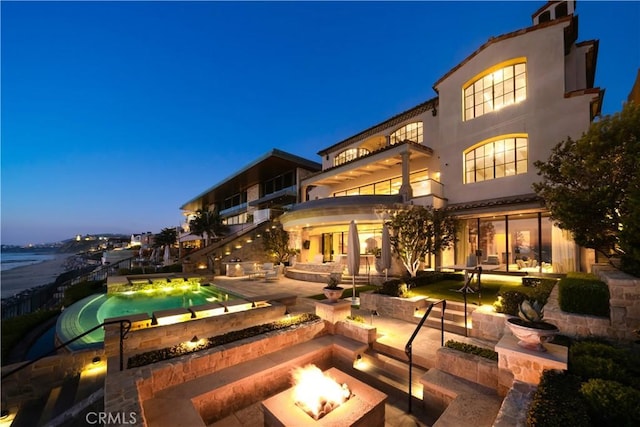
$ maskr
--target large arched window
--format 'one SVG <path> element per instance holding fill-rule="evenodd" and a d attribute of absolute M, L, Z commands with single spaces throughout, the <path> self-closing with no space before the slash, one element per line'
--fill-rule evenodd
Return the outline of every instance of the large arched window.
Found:
<path fill-rule="evenodd" d="M 334 159 L 334 166 L 337 166 L 341 164 L 346 163 L 364 155 L 369 154 L 369 150 L 364 148 L 350 148 L 338 154 Z"/>
<path fill-rule="evenodd" d="M 423 122 L 414 122 L 406 125 L 400 128 L 394 132 L 390 135 L 390 143 L 391 145 L 408 140 L 418 143 L 423 143 Z"/>
<path fill-rule="evenodd" d="M 475 77 L 463 87 L 464 121 L 469 120 L 513 104 L 518 103 L 526 99 L 526 58 L 518 58 L 498 65 Z"/>
<path fill-rule="evenodd" d="M 498 137 L 478 144 L 464 152 L 465 167 L 465 183 L 471 183 L 483 181 L 522 174 L 527 172 L 528 147 L 528 138 L 526 134 L 518 134 Z"/>

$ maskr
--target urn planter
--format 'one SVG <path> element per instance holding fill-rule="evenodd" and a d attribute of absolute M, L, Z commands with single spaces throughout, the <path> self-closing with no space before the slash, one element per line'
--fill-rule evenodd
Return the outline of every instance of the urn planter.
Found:
<path fill-rule="evenodd" d="M 328 288 L 324 287 L 323 290 L 324 294 L 329 301 L 329 302 L 334 303 L 338 301 L 342 296 L 344 290 L 345 289 L 341 287 L 333 288 Z"/>
<path fill-rule="evenodd" d="M 516 317 L 507 319 L 507 325 L 511 331 L 519 340 L 518 345 L 529 350 L 543 352 L 547 352 L 543 344 L 552 341 L 559 330 L 555 325 L 545 322 L 529 322 Z"/>

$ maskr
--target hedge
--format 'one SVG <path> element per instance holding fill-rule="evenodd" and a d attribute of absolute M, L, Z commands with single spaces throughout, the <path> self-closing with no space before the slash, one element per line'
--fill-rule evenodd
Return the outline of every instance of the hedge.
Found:
<path fill-rule="evenodd" d="M 450 340 L 445 343 L 445 347 L 464 352 L 470 354 L 479 356 L 494 361 L 498 361 L 498 353 L 493 350 L 476 346 L 477 345 L 463 343 L 451 340 Z"/>
<path fill-rule="evenodd" d="M 586 404 L 578 391 L 581 384 L 580 379 L 563 371 L 545 370 L 532 400 L 527 416 L 527 427 L 565 427 L 570 426 L 574 427 L 591 426 L 590 419 Z"/>
<path fill-rule="evenodd" d="M 559 286 L 558 301 L 561 309 L 566 312 L 603 317 L 609 317 L 609 302 L 610 296 L 608 286 L 603 282 L 594 277 L 589 277 L 585 275 L 570 274 L 559 281 Z"/>
<path fill-rule="evenodd" d="M 592 379 L 584 383 L 580 388 L 580 393 L 584 398 L 588 405 L 590 414 L 594 425 L 618 427 L 621 426 L 637 426 L 640 419 L 640 391 L 628 386 L 623 385 L 618 382 L 600 379 Z"/>

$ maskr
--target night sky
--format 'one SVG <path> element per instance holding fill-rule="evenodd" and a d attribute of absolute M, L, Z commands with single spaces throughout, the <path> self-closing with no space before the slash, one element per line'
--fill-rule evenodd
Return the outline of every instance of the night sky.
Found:
<path fill-rule="evenodd" d="M 545 2 L 255 2 L 1 2 L 1 126 L 2 244 L 21 244 L 59 241 L 79 234 L 156 232 L 183 222 L 178 206 L 275 148 L 320 162 L 318 151 L 435 96 L 431 85 L 490 38 L 531 25 L 531 15 Z M 603 114 L 618 112 L 630 91 L 640 65 L 640 2 L 578 2 L 579 41 L 600 39 L 596 85 L 606 90 Z"/>

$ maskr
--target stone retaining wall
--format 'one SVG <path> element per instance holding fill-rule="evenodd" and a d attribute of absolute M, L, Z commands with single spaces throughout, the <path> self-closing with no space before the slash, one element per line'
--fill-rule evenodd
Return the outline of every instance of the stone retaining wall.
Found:
<path fill-rule="evenodd" d="M 545 312 L 545 321 L 557 325 L 562 334 L 574 337 L 600 337 L 618 340 L 629 341 L 639 339 L 634 330 L 640 329 L 640 278 L 636 278 L 620 271 L 607 264 L 597 264 L 592 267 L 592 271 L 603 281 L 608 285 L 610 296 L 610 314 L 609 318 L 563 312 L 560 308 L 558 301 L 558 286 L 554 287 L 544 308 Z"/>
<path fill-rule="evenodd" d="M 339 283 L 341 280 L 343 269 L 342 265 L 337 263 L 325 263 L 321 264 L 317 263 L 297 263 L 292 267 L 286 268 L 285 272 L 285 276 L 292 279 L 313 282 L 326 283 L 331 276 L 335 276 Z"/>
<path fill-rule="evenodd" d="M 372 291 L 360 292 L 360 305 L 361 309 L 372 310 L 376 310 L 380 315 L 402 320 L 409 322 L 416 323 L 414 315 L 416 310 L 424 309 L 428 306 L 428 302 L 425 297 L 401 298 L 381 294 L 377 294 Z"/>
<path fill-rule="evenodd" d="M 471 337 L 497 342 L 504 334 L 507 316 L 504 314 L 495 312 L 492 306 L 481 306 L 474 311 L 471 315 L 472 323 L 472 328 L 468 331 Z"/>
<path fill-rule="evenodd" d="M 640 278 L 635 277 L 615 269 L 609 265 L 595 264 L 592 268 L 593 273 L 597 275 L 608 285 L 610 293 L 610 319 L 612 328 L 616 333 L 616 337 L 623 340 L 637 340 L 638 336 L 634 331 L 640 330 Z"/>
<path fill-rule="evenodd" d="M 348 320 L 342 320 L 335 323 L 335 334 L 344 336 L 356 341 L 367 344 L 372 344 L 377 339 L 377 327 L 364 323 Z"/>
<path fill-rule="evenodd" d="M 103 349 L 91 349 L 93 350 L 80 351 L 55 355 L 44 358 L 30 365 L 2 380 L 2 403 L 20 402 L 40 396 L 44 393 L 48 393 L 50 389 L 60 384 L 67 377 L 74 376 L 86 369 L 94 368 L 93 359 L 99 356 L 104 369 L 105 355 Z M 1 367 L 3 375 L 28 362 L 22 362 Z"/>
<path fill-rule="evenodd" d="M 294 345 L 324 334 L 324 321 L 320 320 L 282 331 L 276 331 L 188 355 L 142 367 L 121 372 L 114 371 L 107 375 L 105 382 L 104 410 L 108 413 L 134 413 L 138 414 L 135 426 L 146 426 L 142 407 L 142 402 L 153 397 L 156 393 L 169 387 L 190 381 L 200 376 L 210 374 L 235 365 Z"/>
<path fill-rule="evenodd" d="M 436 368 L 448 373 L 494 390 L 498 390 L 498 362 L 479 356 L 446 347 L 441 347 L 436 352 Z"/>
<path fill-rule="evenodd" d="M 125 366 L 128 357 L 145 352 L 173 346 L 189 340 L 194 336 L 201 338 L 206 338 L 218 335 L 234 330 L 242 329 L 248 325 L 255 325 L 272 322 L 285 315 L 286 305 L 274 303 L 272 305 L 264 306 L 237 312 L 232 312 L 210 317 L 189 320 L 169 325 L 155 326 L 130 331 L 124 341 Z M 110 364 L 110 368 L 113 369 L 112 363 L 117 361 L 119 357 L 119 339 L 120 329 L 118 325 L 107 325 L 105 331 L 104 349 Z"/>
<path fill-rule="evenodd" d="M 601 317 L 564 312 L 560 308 L 558 300 L 559 287 L 555 286 L 552 291 L 547 302 L 544 307 L 544 320 L 557 326 L 563 335 L 574 337 L 608 337 L 615 338 L 618 333 L 611 325 L 610 319 Z"/>

